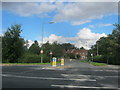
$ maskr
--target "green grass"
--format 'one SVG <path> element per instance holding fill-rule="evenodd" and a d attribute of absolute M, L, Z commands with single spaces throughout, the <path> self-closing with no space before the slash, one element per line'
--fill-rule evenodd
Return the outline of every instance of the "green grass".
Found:
<path fill-rule="evenodd" d="M 48 64 L 52 64 L 50 63 L 0 63 L 3 64 L 7 64 L 20 65 L 32 65 L 30 64 L 35 65 Z"/>
<path fill-rule="evenodd" d="M 79 61 L 82 62 L 86 62 L 87 63 L 89 61 L 83 60 Z"/>
<path fill-rule="evenodd" d="M 104 66 L 109 65 L 104 63 L 103 63 L 91 62 L 89 63 L 95 66 Z"/>
<path fill-rule="evenodd" d="M 84 60 L 80 61 L 81 62 L 88 63 L 95 66 L 105 66 L 109 64 L 95 62 L 91 62 Z"/>

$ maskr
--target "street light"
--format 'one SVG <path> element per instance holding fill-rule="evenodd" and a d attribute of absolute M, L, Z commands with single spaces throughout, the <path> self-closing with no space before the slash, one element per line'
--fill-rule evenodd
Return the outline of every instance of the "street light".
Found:
<path fill-rule="evenodd" d="M 52 54 L 53 54 L 51 50 L 50 51 L 50 63 L 52 59 Z"/>
<path fill-rule="evenodd" d="M 42 47 L 43 43 L 43 38 L 44 26 L 46 24 L 54 24 L 56 22 L 49 22 L 47 23 L 42 23 L 42 40 L 41 49 L 40 54 L 41 52 L 41 63 L 43 63 L 43 52 L 44 52 Z"/>
<path fill-rule="evenodd" d="M 96 43 L 97 45 L 97 57 L 99 55 L 98 50 L 98 42 Z"/>

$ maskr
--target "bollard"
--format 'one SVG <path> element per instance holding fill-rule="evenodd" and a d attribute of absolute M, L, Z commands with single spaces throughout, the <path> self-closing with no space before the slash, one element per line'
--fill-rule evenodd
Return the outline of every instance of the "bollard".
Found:
<path fill-rule="evenodd" d="M 52 58 L 53 62 L 52 60 L 52 66 L 55 67 L 56 67 L 56 58 L 54 57 Z"/>
<path fill-rule="evenodd" d="M 62 57 L 61 62 L 62 67 L 64 64 L 64 59 Z"/>

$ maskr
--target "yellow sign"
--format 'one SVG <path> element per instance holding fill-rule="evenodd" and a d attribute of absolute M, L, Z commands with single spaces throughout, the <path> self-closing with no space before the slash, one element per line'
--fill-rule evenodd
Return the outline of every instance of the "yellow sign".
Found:
<path fill-rule="evenodd" d="M 61 59 L 61 65 L 64 65 L 64 59 Z"/>
<path fill-rule="evenodd" d="M 54 57 L 52 62 L 52 66 L 55 67 L 56 67 L 56 58 Z"/>

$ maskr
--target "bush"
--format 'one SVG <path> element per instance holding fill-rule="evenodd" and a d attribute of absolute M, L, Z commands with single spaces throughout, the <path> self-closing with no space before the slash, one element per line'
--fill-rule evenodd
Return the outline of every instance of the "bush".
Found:
<path fill-rule="evenodd" d="M 94 56 L 93 59 L 94 62 L 106 63 L 106 57 L 102 56 Z"/>
<path fill-rule="evenodd" d="M 25 55 L 21 57 L 18 61 L 20 63 L 40 63 L 41 61 L 41 55 L 32 54 L 28 53 L 25 54 Z M 45 63 L 50 62 L 50 58 L 45 55 L 43 55 L 43 63 Z"/>

